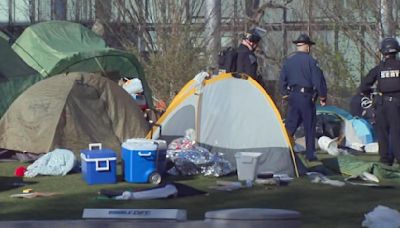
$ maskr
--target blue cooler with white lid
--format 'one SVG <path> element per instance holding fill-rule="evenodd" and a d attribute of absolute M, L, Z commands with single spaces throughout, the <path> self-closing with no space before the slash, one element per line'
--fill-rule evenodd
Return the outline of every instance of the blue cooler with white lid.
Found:
<path fill-rule="evenodd" d="M 116 168 L 117 170 L 116 161 L 116 154 L 113 150 L 105 148 L 103 149 L 101 143 L 94 143 L 89 145 L 89 149 L 81 150 L 81 167 L 83 179 L 90 185 L 95 184 L 112 184 L 117 182 L 117 175 Z"/>
<path fill-rule="evenodd" d="M 149 183 L 158 184 L 161 182 L 162 176 L 165 172 L 166 160 L 166 148 L 167 150 L 166 142 L 162 140 L 136 139 L 129 139 L 122 144 L 122 153 L 123 169 L 124 177 L 125 181 L 135 183 Z"/>

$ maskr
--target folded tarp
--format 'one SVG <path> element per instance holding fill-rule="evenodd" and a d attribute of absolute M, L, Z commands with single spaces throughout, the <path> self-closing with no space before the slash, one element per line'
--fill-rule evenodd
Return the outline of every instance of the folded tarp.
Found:
<path fill-rule="evenodd" d="M 341 155 L 335 158 L 325 160 L 325 165 L 334 170 L 343 174 L 353 176 L 358 176 L 365 172 L 373 174 L 381 180 L 384 179 L 400 179 L 400 167 L 387 166 L 378 162 L 368 161 L 363 160 L 359 157 L 352 155 Z"/>

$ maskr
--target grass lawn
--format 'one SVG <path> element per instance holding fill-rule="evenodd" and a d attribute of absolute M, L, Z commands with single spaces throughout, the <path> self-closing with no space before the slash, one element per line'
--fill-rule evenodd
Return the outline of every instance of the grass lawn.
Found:
<path fill-rule="evenodd" d="M 101 189 L 134 189 L 148 187 L 152 185 L 136 185 L 123 182 L 113 185 L 97 185 L 89 186 L 82 179 L 79 173 L 69 175 L 62 177 L 56 177 L 42 176 L 29 179 L 25 178 L 26 186 L 15 186 L 11 185 L 19 180 L 12 176 L 15 168 L 24 164 L 17 162 L 2 162 L 0 166 L 0 220 L 42 220 L 81 219 L 83 208 L 178 208 L 187 210 L 189 219 L 203 219 L 206 211 L 219 209 L 252 207 L 263 208 L 276 208 L 297 210 L 302 214 L 301 219 L 304 227 L 360 227 L 365 213 L 369 212 L 378 205 L 384 205 L 396 209 L 400 209 L 400 199 L 398 190 L 400 182 L 388 182 L 396 187 L 383 189 L 361 186 L 347 185 L 343 187 L 335 187 L 327 185 L 311 183 L 307 177 L 297 178 L 287 186 L 258 186 L 248 189 L 237 190 L 232 192 L 223 192 L 209 189 L 208 186 L 214 185 L 217 180 L 236 180 L 236 176 L 231 176 L 220 178 L 198 176 L 181 178 L 170 177 L 170 179 L 183 183 L 202 190 L 208 191 L 210 195 L 197 196 L 174 199 L 134 201 L 120 201 L 97 198 L 97 192 Z M 24 188 L 31 188 L 35 191 L 52 192 L 57 192 L 62 194 L 57 196 L 27 199 L 10 198 L 11 194 L 21 193 Z M 329 178 L 343 180 L 342 176 L 336 175 Z M 366 157 L 371 161 L 377 157 Z"/>

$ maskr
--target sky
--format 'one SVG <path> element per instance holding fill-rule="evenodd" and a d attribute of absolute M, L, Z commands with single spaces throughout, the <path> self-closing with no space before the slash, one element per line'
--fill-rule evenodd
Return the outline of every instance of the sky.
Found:
<path fill-rule="evenodd" d="M 17 0 L 19 1 L 14 1 L 15 5 L 15 22 L 24 22 L 29 21 L 28 8 L 28 0 Z M 9 10 L 8 0 L 0 0 L 0 22 L 8 22 L 9 14 Z"/>

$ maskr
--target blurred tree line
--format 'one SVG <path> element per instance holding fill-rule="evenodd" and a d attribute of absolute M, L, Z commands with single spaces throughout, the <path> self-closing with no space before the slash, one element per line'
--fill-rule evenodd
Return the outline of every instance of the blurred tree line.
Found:
<path fill-rule="evenodd" d="M 112 2 L 122 16 L 117 20 L 122 26 L 114 23 L 103 22 L 111 36 L 117 37 L 121 46 L 140 54 L 149 82 L 156 96 L 165 100 L 170 101 L 179 89 L 199 71 L 215 65 L 215 55 L 225 46 L 237 46 L 240 41 L 240 34 L 253 27 L 257 26 L 267 31 L 257 53 L 260 65 L 260 73 L 263 77 L 268 91 L 279 106 L 279 96 L 277 92 L 279 73 L 283 60 L 295 50 L 291 42 L 302 32 L 308 33 L 318 44 L 313 47 L 312 54 L 318 59 L 327 79 L 329 88 L 330 103 L 346 107 L 349 98 L 356 93 L 360 80 L 380 58 L 378 50 L 380 41 L 383 37 L 396 35 L 400 3 L 396 0 L 303 0 L 299 1 L 287 0 L 266 1 L 258 0 L 241 0 L 227 1 L 221 0 L 205 1 L 176 0 L 154 1 L 129 1 L 117 0 Z M 214 31 L 208 32 L 211 20 L 219 20 L 213 23 Z M 210 10 L 210 6 L 216 8 Z"/>
<path fill-rule="evenodd" d="M 200 71 L 216 65 L 216 56 L 223 47 L 239 45 L 241 34 L 251 28 L 257 26 L 265 30 L 260 47 L 257 52 L 260 73 L 263 77 L 269 93 L 279 106 L 278 82 L 281 65 L 286 57 L 296 50 L 292 42 L 301 32 L 309 33 L 311 38 L 318 43 L 312 49 L 312 55 L 317 58 L 328 82 L 330 103 L 346 108 L 349 98 L 356 93 L 360 80 L 374 64 L 380 61 L 379 44 L 383 37 L 397 37 L 399 29 L 398 24 L 400 8 L 400 0 L 250 0 L 28 0 L 30 23 L 49 19 L 78 21 L 88 26 L 93 26 L 106 40 L 110 46 L 127 49 L 139 56 L 150 85 L 156 98 L 170 101 L 183 85 Z M 47 5 L 51 5 L 50 18 L 45 18 L 46 14 L 39 10 Z M 9 0 L 9 5 L 17 0 Z M 12 16 L 10 7 L 10 21 Z"/>

